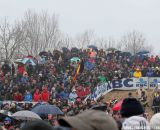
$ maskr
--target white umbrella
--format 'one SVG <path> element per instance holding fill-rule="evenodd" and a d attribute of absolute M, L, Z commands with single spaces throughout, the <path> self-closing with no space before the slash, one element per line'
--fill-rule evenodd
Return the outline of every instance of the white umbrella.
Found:
<path fill-rule="evenodd" d="M 40 117 L 40 116 L 33 112 L 24 110 L 25 111 L 19 111 L 15 113 L 10 117 L 12 117 L 18 120 L 32 121 L 31 120 L 33 121 L 34 120 L 42 120 Z"/>

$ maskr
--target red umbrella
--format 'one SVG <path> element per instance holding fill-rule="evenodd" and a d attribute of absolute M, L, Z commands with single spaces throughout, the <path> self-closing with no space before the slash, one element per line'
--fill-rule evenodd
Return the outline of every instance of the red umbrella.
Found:
<path fill-rule="evenodd" d="M 123 101 L 120 101 L 114 105 L 112 109 L 114 111 L 119 111 L 121 108 L 121 104 L 122 106 Z"/>

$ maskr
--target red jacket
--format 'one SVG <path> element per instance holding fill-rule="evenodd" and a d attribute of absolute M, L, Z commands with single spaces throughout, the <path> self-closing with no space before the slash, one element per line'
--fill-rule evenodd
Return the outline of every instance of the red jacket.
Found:
<path fill-rule="evenodd" d="M 86 94 L 84 90 L 77 90 L 77 92 L 76 92 L 79 98 L 80 96 L 81 98 L 86 96 Z"/>
<path fill-rule="evenodd" d="M 42 102 L 48 102 L 49 100 L 49 94 L 48 90 L 43 90 L 41 94 L 41 98 Z"/>
<path fill-rule="evenodd" d="M 33 94 L 33 101 L 36 102 L 42 101 L 41 100 L 41 94 L 36 92 Z"/>
<path fill-rule="evenodd" d="M 22 101 L 23 99 L 23 97 L 21 93 L 15 93 L 13 97 L 13 100 L 16 101 Z"/>
<path fill-rule="evenodd" d="M 24 66 L 18 66 L 18 72 L 19 74 L 23 74 L 25 70 Z"/>
<path fill-rule="evenodd" d="M 91 88 L 87 87 L 85 89 L 85 95 L 88 96 L 86 95 L 90 94 L 90 89 Z"/>

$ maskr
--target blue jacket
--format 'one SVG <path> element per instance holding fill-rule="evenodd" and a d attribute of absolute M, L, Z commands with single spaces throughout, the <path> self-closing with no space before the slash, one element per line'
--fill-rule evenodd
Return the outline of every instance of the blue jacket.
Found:
<path fill-rule="evenodd" d="M 23 76 L 21 79 L 21 83 L 26 84 L 28 82 L 28 78 Z"/>
<path fill-rule="evenodd" d="M 32 94 L 30 92 L 29 94 L 25 94 L 24 99 L 24 101 L 32 101 Z"/>
<path fill-rule="evenodd" d="M 152 69 L 149 69 L 149 70 L 146 75 L 148 77 L 153 77 L 154 75 L 154 73 Z"/>
<path fill-rule="evenodd" d="M 68 99 L 69 95 L 69 93 L 64 91 L 63 91 L 59 93 L 59 97 L 62 99 Z"/>

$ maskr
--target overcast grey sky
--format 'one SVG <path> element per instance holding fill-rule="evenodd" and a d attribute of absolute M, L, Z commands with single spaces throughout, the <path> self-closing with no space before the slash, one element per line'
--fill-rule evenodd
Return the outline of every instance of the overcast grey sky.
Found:
<path fill-rule="evenodd" d="M 0 0 L 0 16 L 1 20 L 6 15 L 11 22 L 22 17 L 24 13 L 27 9 L 33 9 L 37 11 L 46 10 L 51 14 L 54 13 L 58 15 L 59 19 L 60 27 L 63 32 L 73 36 L 78 33 L 83 31 L 87 29 L 90 29 L 95 31 L 97 35 L 102 36 L 109 37 L 113 37 L 117 39 L 127 32 L 134 30 L 144 33 L 145 36 L 150 44 L 153 44 L 155 52 L 159 52 L 160 46 L 160 14 L 159 16 L 160 10 L 160 0 Z"/>

